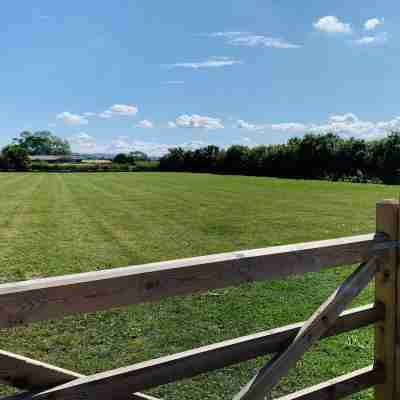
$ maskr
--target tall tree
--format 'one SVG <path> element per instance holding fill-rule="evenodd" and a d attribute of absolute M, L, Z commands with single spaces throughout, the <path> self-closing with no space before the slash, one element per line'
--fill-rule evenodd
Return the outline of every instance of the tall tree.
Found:
<path fill-rule="evenodd" d="M 6 170 L 26 171 L 30 169 L 31 162 L 27 150 L 16 144 L 12 144 L 5 147 L 1 150 L 0 157 L 0 168 Z"/>
<path fill-rule="evenodd" d="M 13 141 L 23 148 L 31 155 L 66 155 L 71 154 L 71 150 L 70 145 L 67 140 L 62 139 L 48 131 L 40 131 L 32 133 L 33 132 L 25 131 L 20 134 L 20 136 Z"/>

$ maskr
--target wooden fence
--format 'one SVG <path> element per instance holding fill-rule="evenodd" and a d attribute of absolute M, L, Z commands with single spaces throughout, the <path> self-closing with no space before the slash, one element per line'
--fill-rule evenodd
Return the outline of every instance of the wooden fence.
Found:
<path fill-rule="evenodd" d="M 280 398 L 280 400 L 313 399 L 331 400 L 342 398 L 375 386 L 375 399 L 380 400 L 400 399 L 400 310 L 398 306 L 400 285 L 399 264 L 399 202 L 389 200 L 377 204 L 376 233 L 367 235 L 186 259 L 137 266 L 0 285 L 0 328 L 4 329 L 78 313 L 92 312 L 144 302 L 155 301 L 171 296 L 190 294 L 242 283 L 281 278 L 356 263 L 360 265 L 307 321 L 206 346 L 103 373 L 86 376 L 4 351 L 0 351 L 0 382 L 27 391 L 4 399 L 71 400 L 76 399 L 157 400 L 141 392 L 152 388 L 269 354 L 275 355 L 235 397 L 235 399 L 256 400 L 269 398 L 272 389 L 314 343 L 320 339 L 375 324 L 375 361 L 373 365 L 304 390 Z M 344 310 L 373 278 L 375 278 L 375 304 Z"/>

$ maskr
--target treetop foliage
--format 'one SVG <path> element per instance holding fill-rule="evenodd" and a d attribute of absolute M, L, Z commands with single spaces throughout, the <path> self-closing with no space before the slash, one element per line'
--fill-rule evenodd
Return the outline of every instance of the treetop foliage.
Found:
<path fill-rule="evenodd" d="M 0 156 L 0 169 L 9 170 L 21 171 L 25 171 L 29 170 L 31 163 L 29 155 L 26 149 L 25 149 L 19 145 L 15 144 L 10 144 L 2 149 Z"/>
<path fill-rule="evenodd" d="M 127 153 L 122 153 L 118 154 L 114 157 L 113 162 L 117 164 L 129 164 L 134 165 L 138 161 L 148 161 L 149 157 L 144 153 L 140 151 L 136 151 L 125 154 Z"/>
<path fill-rule="evenodd" d="M 33 132 L 25 131 L 20 134 L 20 136 L 12 141 L 17 144 L 23 148 L 27 151 L 29 155 L 67 155 L 71 154 L 71 150 L 70 145 L 67 140 L 62 139 L 48 131 L 40 131 L 32 133 Z"/>

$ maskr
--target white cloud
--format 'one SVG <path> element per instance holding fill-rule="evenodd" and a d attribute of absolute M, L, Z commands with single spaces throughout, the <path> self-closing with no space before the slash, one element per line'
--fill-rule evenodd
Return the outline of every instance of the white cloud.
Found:
<path fill-rule="evenodd" d="M 245 120 L 238 120 L 236 126 L 237 128 L 257 132 L 270 130 L 274 131 L 291 132 L 295 133 L 300 132 L 304 132 L 306 128 L 305 124 L 293 122 L 286 123 L 272 124 L 256 124 L 244 121 Z"/>
<path fill-rule="evenodd" d="M 259 35 L 248 32 L 233 31 L 229 32 L 214 32 L 205 36 L 212 37 L 217 37 L 226 39 L 228 44 L 239 46 L 254 47 L 266 47 L 284 49 L 290 49 L 302 47 L 300 45 L 294 44 L 287 41 L 285 39 L 265 36 L 263 35 Z"/>
<path fill-rule="evenodd" d="M 111 119 L 113 115 L 113 113 L 109 110 L 107 110 L 103 112 L 95 115 L 98 115 L 96 116 L 102 119 Z"/>
<path fill-rule="evenodd" d="M 352 31 L 351 25 L 349 23 L 345 23 L 341 21 L 335 16 L 327 16 L 320 18 L 318 21 L 313 24 L 314 28 L 320 31 L 330 33 L 351 33 Z"/>
<path fill-rule="evenodd" d="M 352 113 L 348 113 L 341 115 L 333 115 L 329 117 L 327 124 L 319 125 L 312 125 L 309 130 L 316 131 L 329 131 L 347 136 L 356 136 L 360 137 L 364 135 L 368 136 L 371 135 L 379 135 L 379 129 L 377 129 L 377 124 L 370 121 L 364 121 L 360 120 L 357 116 Z"/>
<path fill-rule="evenodd" d="M 242 61 L 227 57 L 211 57 L 205 61 L 193 62 L 181 62 L 173 64 L 169 64 L 168 67 L 173 68 L 179 68 L 177 67 L 194 69 L 217 68 L 229 66 L 239 64 L 243 64 Z"/>
<path fill-rule="evenodd" d="M 215 32 L 208 34 L 204 35 L 210 37 L 214 37 L 233 38 L 238 36 L 249 35 L 250 33 L 251 32 L 234 31 L 228 31 L 224 32 Z"/>
<path fill-rule="evenodd" d="M 242 36 L 235 37 L 229 40 L 229 43 L 233 45 L 251 47 L 265 47 L 283 49 L 289 49 L 300 48 L 301 46 L 296 44 L 290 43 L 285 40 L 281 38 L 268 37 L 260 35 L 248 35 Z"/>
<path fill-rule="evenodd" d="M 69 138 L 69 142 L 73 145 L 75 145 L 82 151 L 88 150 L 92 150 L 96 149 L 97 145 L 96 140 L 93 136 L 91 136 L 84 132 L 81 132 Z"/>
<path fill-rule="evenodd" d="M 63 112 L 57 115 L 57 119 L 62 120 L 64 123 L 72 125 L 86 125 L 88 124 L 88 120 L 83 116 L 78 114 L 73 114 L 69 112 Z"/>
<path fill-rule="evenodd" d="M 387 121 L 378 122 L 377 125 L 378 128 L 381 129 L 388 131 L 400 131 L 400 117 L 395 117 L 394 119 Z"/>
<path fill-rule="evenodd" d="M 166 144 L 167 143 L 158 143 L 154 141 L 148 141 L 132 140 L 127 136 L 117 136 L 111 143 L 111 144 L 104 149 L 105 152 L 113 154 L 120 153 L 120 152 L 127 153 L 134 151 L 141 151 L 151 156 L 159 157 L 167 153 L 170 148 L 181 147 L 188 150 L 193 150 L 207 145 L 207 143 L 199 140 L 195 140 L 190 142 Z"/>
<path fill-rule="evenodd" d="M 155 127 L 154 126 L 153 122 L 145 119 L 145 120 L 140 121 L 136 126 L 140 128 L 150 129 Z"/>
<path fill-rule="evenodd" d="M 224 128 L 221 119 L 205 116 L 195 115 L 197 114 L 189 115 L 184 114 L 176 118 L 174 123 L 176 127 L 187 128 L 193 128 L 216 129 L 220 129 Z"/>
<path fill-rule="evenodd" d="M 165 85 L 180 85 L 185 83 L 184 81 L 178 80 L 172 80 L 168 81 L 163 81 L 162 84 Z"/>
<path fill-rule="evenodd" d="M 82 115 L 78 114 L 73 114 L 69 112 L 63 112 L 57 115 L 57 119 L 61 120 L 66 123 L 72 125 L 87 125 L 89 122 L 87 118 L 92 117 L 97 117 L 103 119 L 110 119 L 114 117 L 121 116 L 125 116 L 129 117 L 134 116 L 138 113 L 138 107 L 134 105 L 118 104 L 114 104 L 108 109 L 103 112 L 99 113 L 91 112 L 84 112 Z"/>
<path fill-rule="evenodd" d="M 400 131 L 400 117 L 396 117 L 390 120 L 374 122 L 361 120 L 354 113 L 344 113 L 346 114 L 331 115 L 325 123 L 302 123 L 294 122 L 271 124 L 255 124 L 241 120 L 237 120 L 237 127 L 248 131 L 263 133 L 283 132 L 295 134 L 331 132 L 347 137 L 353 136 L 359 138 L 367 138 L 381 137 L 391 131 L 396 130 Z"/>
<path fill-rule="evenodd" d="M 274 130 L 288 132 L 297 133 L 304 132 L 307 128 L 305 124 L 295 122 L 291 122 L 287 123 L 272 124 L 270 129 Z"/>
<path fill-rule="evenodd" d="M 107 151 L 111 153 L 127 153 L 131 151 L 133 151 L 132 144 L 130 141 L 128 136 L 118 136 L 112 140 L 110 145 L 107 147 Z"/>
<path fill-rule="evenodd" d="M 83 115 L 87 117 L 97 117 L 103 119 L 110 119 L 114 117 L 121 116 L 125 116 L 129 117 L 134 116 L 139 112 L 138 107 L 134 105 L 119 104 L 115 104 L 111 106 L 111 107 L 104 111 L 99 113 L 91 112 L 85 112 Z"/>
<path fill-rule="evenodd" d="M 168 124 L 168 128 L 176 128 L 177 126 L 175 122 L 171 121 L 169 121 Z"/>
<path fill-rule="evenodd" d="M 381 19 L 377 18 L 371 18 L 366 21 L 364 25 L 365 30 L 369 31 L 374 30 L 380 25 L 382 25 L 384 24 L 384 20 L 382 17 Z"/>
<path fill-rule="evenodd" d="M 114 115 L 129 116 L 133 116 L 137 114 L 138 112 L 138 107 L 132 105 L 118 104 L 114 104 L 114 105 L 110 107 L 110 109 L 106 111 L 106 113 L 108 112 Z"/>
<path fill-rule="evenodd" d="M 353 41 L 356 45 L 362 46 L 375 45 L 381 45 L 387 42 L 388 38 L 388 35 L 385 31 L 381 33 L 375 35 L 365 36 Z"/>
<path fill-rule="evenodd" d="M 338 123 L 353 124 L 359 121 L 358 117 L 352 113 L 346 113 L 348 114 L 338 115 L 332 115 L 330 116 L 328 121 L 333 124 Z"/>

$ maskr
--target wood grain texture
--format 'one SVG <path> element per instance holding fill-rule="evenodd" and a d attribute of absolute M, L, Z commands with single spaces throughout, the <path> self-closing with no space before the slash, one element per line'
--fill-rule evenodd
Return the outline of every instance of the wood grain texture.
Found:
<path fill-rule="evenodd" d="M 125 368 L 80 379 L 73 382 L 76 398 L 95 399 L 99 392 L 106 393 L 114 399 L 125 398 L 130 393 L 149 389 L 160 385 L 195 376 L 199 374 L 228 366 L 260 356 L 278 351 L 288 345 L 296 336 L 302 327 L 303 323 L 299 323 L 283 327 L 202 347 L 185 352 L 141 363 Z M 369 325 L 383 318 L 384 311 L 371 305 L 367 305 L 343 312 L 334 327 L 326 333 L 326 336 L 332 336 Z M 57 388 L 56 393 L 49 396 L 43 393 L 28 398 L 58 398 Z"/>
<path fill-rule="evenodd" d="M 383 243 L 371 234 L 351 237 L 239 252 L 229 253 L 149 264 L 80 274 L 34 280 L 0 285 L 0 328 L 6 328 L 59 317 L 80 312 L 91 312 L 143 302 L 156 301 L 169 296 L 190 294 L 247 282 L 279 278 L 318 271 L 326 267 L 357 263 L 365 260 L 372 250 L 379 251 L 395 244 Z"/>
<path fill-rule="evenodd" d="M 353 394 L 360 392 L 383 382 L 384 380 L 384 373 L 382 369 L 375 369 L 371 366 L 336 378 L 297 392 L 281 397 L 275 400 L 336 400 L 345 398 Z"/>
<path fill-rule="evenodd" d="M 384 305 L 386 310 L 385 319 L 376 325 L 375 332 L 375 362 L 380 365 L 384 365 L 386 378 L 385 382 L 375 387 L 375 396 L 376 400 L 394 400 L 400 398 L 396 394 L 396 385 L 400 384 L 397 376 L 399 367 L 396 361 L 396 349 L 397 337 L 399 333 L 398 323 L 399 319 L 398 288 L 399 272 L 398 274 L 399 260 L 398 249 L 390 249 L 379 258 L 380 268 L 375 281 L 376 286 L 375 295 L 375 302 Z M 376 211 L 376 228 L 377 232 L 384 233 L 389 240 L 399 240 L 399 203 L 395 200 L 387 200 L 377 204 Z"/>
<path fill-rule="evenodd" d="M 277 399 L 275 400 L 337 400 L 345 398 L 351 395 L 362 391 L 381 383 L 384 379 L 384 373 L 382 369 L 376 369 L 371 366 L 359 370 L 305 389 Z M 1 398 L 1 400 L 27 400 L 32 399 L 33 394 L 19 394 L 21 395 Z M 143 395 L 142 400 L 158 400 L 149 396 Z"/>
<path fill-rule="evenodd" d="M 0 400 L 30 400 L 34 398 L 35 398 L 36 393 L 34 392 L 23 392 L 16 395 L 10 396 L 0 397 Z M 159 399 L 154 397 L 146 394 L 138 393 L 134 393 L 136 394 L 130 394 L 126 396 L 126 400 L 161 400 Z M 106 399 L 106 398 L 99 396 L 98 399 L 101 400 Z M 111 400 L 114 398 L 112 397 L 108 397 L 107 400 Z"/>
<path fill-rule="evenodd" d="M 289 346 L 272 360 L 265 365 L 253 378 L 234 398 L 236 400 L 263 400 L 269 396 L 274 387 L 300 359 L 309 348 L 324 334 L 330 329 L 346 306 L 357 297 L 363 288 L 365 288 L 375 275 L 378 268 L 377 256 L 372 256 L 370 260 L 360 265 L 339 287 L 318 309 L 303 326 L 299 333 Z"/>
<path fill-rule="evenodd" d="M 19 389 L 32 390 L 34 391 L 43 390 L 72 381 L 76 379 L 85 377 L 85 375 L 80 374 L 22 356 L 0 350 L 0 383 L 12 386 Z M 158 400 L 157 398 L 140 393 L 136 393 L 128 397 L 134 400 Z"/>
<path fill-rule="evenodd" d="M 78 378 L 82 378 L 84 376 L 77 373 L 53 366 L 49 364 L 38 361 L 22 356 L 1 350 L 0 351 L 0 383 L 12 386 L 21 389 L 35 390 L 48 388 L 68 382 Z"/>

